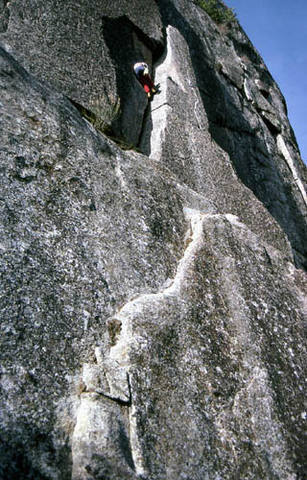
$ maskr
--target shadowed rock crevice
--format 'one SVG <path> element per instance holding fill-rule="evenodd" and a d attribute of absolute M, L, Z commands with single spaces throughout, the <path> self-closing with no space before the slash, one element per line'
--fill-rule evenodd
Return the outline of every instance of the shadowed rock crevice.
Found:
<path fill-rule="evenodd" d="M 119 119 L 114 121 L 112 124 L 114 131 L 127 140 L 132 142 L 136 146 L 138 145 L 143 123 L 143 119 L 147 108 L 147 98 L 134 75 L 133 66 L 136 62 L 144 60 L 151 68 L 154 61 L 160 56 L 163 51 L 163 44 L 156 41 L 148 37 L 127 18 L 124 16 L 117 19 L 103 18 L 102 33 L 109 50 L 110 56 L 115 66 L 117 91 L 120 99 L 121 113 Z"/>

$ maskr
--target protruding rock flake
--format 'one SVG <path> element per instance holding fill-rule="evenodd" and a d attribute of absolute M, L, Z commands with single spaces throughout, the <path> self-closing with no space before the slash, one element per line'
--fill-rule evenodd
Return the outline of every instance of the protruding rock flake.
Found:
<path fill-rule="evenodd" d="M 0 363 L 0 480 L 304 480 L 307 467 L 304 437 L 306 420 L 306 341 L 303 328 L 307 312 L 306 252 L 306 172 L 287 116 L 285 100 L 260 57 L 236 20 L 216 24 L 199 2 L 187 0 L 117 0 L 69 1 L 14 0 L 0 3 L 0 120 L 1 124 L 0 213 L 1 352 Z M 134 63 L 146 61 L 152 77 L 161 90 L 150 102 L 132 71 Z M 219 8 L 228 8 L 218 0 Z"/>

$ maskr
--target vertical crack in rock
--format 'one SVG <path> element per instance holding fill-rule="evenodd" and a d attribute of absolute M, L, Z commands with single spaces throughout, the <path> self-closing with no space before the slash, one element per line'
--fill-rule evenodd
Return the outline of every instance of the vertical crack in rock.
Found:
<path fill-rule="evenodd" d="M 304 201 L 304 202 L 307 207 L 307 197 L 305 189 L 303 184 L 301 180 L 298 175 L 297 171 L 295 167 L 294 162 L 287 148 L 284 140 L 281 134 L 280 133 L 277 137 L 277 145 L 280 152 L 286 161 L 295 181 Z"/>
<path fill-rule="evenodd" d="M 165 51 L 161 59 L 155 66 L 155 81 L 160 84 L 161 93 L 155 96 L 153 100 L 149 105 L 149 109 L 147 117 L 145 120 L 142 136 L 140 142 L 140 148 L 145 154 L 154 158 L 159 161 L 161 158 L 164 130 L 166 129 L 168 121 L 168 114 L 172 108 L 168 103 L 168 83 L 171 73 L 174 74 L 171 68 L 172 60 L 172 50 L 169 41 L 168 30 L 166 33 L 166 46 Z"/>
<path fill-rule="evenodd" d="M 172 122 L 176 122 L 176 112 L 173 111 L 173 102 L 176 102 L 176 97 L 186 96 L 189 94 L 195 97 L 193 105 L 194 119 L 197 123 L 199 129 L 206 127 L 201 99 L 196 88 L 196 80 L 190 68 L 189 73 L 184 76 L 180 63 L 178 48 L 178 44 L 182 43 L 183 39 L 179 31 L 175 28 L 169 25 L 166 30 L 166 48 L 163 56 L 155 66 L 155 77 L 156 83 L 160 83 L 161 93 L 155 96 L 150 106 L 140 142 L 140 148 L 145 154 L 158 161 L 161 161 L 162 155 L 166 140 L 166 130 L 171 127 Z"/>
<path fill-rule="evenodd" d="M 116 90 L 120 99 L 121 111 L 119 116 L 113 121 L 112 126 L 117 135 L 123 138 L 134 145 L 137 145 L 138 140 L 142 126 L 143 117 L 146 109 L 147 101 L 133 76 L 133 64 L 141 58 L 149 64 L 152 64 L 152 52 L 148 46 L 152 46 L 150 40 L 133 24 L 129 18 L 125 16 L 112 19 L 108 17 L 103 17 L 103 36 L 109 51 L 109 54 L 113 62 L 116 75 Z"/>
<path fill-rule="evenodd" d="M 97 364 L 87 364 L 83 365 L 82 382 L 84 386 L 77 415 L 77 419 L 72 441 L 73 473 L 72 479 L 79 480 L 87 479 L 88 471 L 86 465 L 90 465 L 94 455 L 100 455 L 101 461 L 104 465 L 111 450 L 115 452 L 114 463 L 121 465 L 122 471 L 126 468 L 125 479 L 133 475 L 133 469 L 138 476 L 147 475 L 142 446 L 138 430 L 138 412 L 139 406 L 133 402 L 133 392 L 129 379 L 135 375 L 136 367 L 130 357 L 132 352 L 138 351 L 140 338 L 135 334 L 132 316 L 145 305 L 150 303 L 152 298 L 161 300 L 166 296 L 179 296 L 184 284 L 186 271 L 195 260 L 195 256 L 200 246 L 202 234 L 202 214 L 191 210 L 185 210 L 190 222 L 190 227 L 187 233 L 186 241 L 187 245 L 183 258 L 180 260 L 175 278 L 164 290 L 156 294 L 143 295 L 125 305 L 109 322 L 109 334 L 113 345 L 107 358 L 99 347 L 95 349 Z M 128 443 L 123 451 L 117 448 L 124 430 Z M 131 452 L 131 461 L 125 466 L 127 462 L 127 452 L 124 456 L 125 451 Z M 113 335 L 117 329 L 119 335 Z M 124 412 L 128 409 L 128 417 Z"/>
<path fill-rule="evenodd" d="M 150 59 L 145 56 L 138 58 L 148 63 L 152 71 L 151 76 L 154 80 L 155 84 L 159 83 L 157 80 L 157 78 L 155 70 L 155 66 L 161 62 L 161 58 L 165 57 L 166 46 L 159 45 L 155 49 L 152 43 L 149 47 L 151 54 Z M 152 101 L 148 101 L 147 105 L 144 111 L 143 118 L 138 140 L 137 146 L 144 154 L 149 155 L 148 150 L 143 139 L 145 132 L 149 129 L 148 125 L 151 125 L 151 105 Z M 141 34 L 140 38 L 142 38 L 144 42 L 144 46 L 149 43 L 145 39 Z M 163 28 L 164 41 L 166 45 L 166 34 Z"/>
<path fill-rule="evenodd" d="M 180 296 L 181 289 L 185 287 L 186 272 L 195 260 L 195 256 L 202 242 L 202 220 L 204 215 L 199 212 L 185 208 L 185 213 L 190 225 L 185 239 L 186 247 L 184 254 L 178 265 L 177 271 L 175 277 L 165 289 L 155 294 L 145 294 L 133 300 L 124 306 L 115 316 L 112 321 L 121 325 L 120 333 L 115 345 L 111 347 L 109 356 L 110 360 L 120 368 L 126 369 L 129 376 L 132 380 L 131 402 L 131 406 L 129 410 L 130 434 L 130 440 L 131 450 L 136 472 L 139 475 L 147 475 L 147 469 L 144 460 L 144 456 L 138 428 L 138 411 L 139 407 L 133 400 L 133 377 L 136 372 L 137 366 L 133 365 L 133 360 L 130 356 L 140 348 L 140 338 L 134 333 L 133 317 L 136 312 L 141 312 L 144 305 L 150 304 L 152 300 L 161 302 L 165 296 Z"/>

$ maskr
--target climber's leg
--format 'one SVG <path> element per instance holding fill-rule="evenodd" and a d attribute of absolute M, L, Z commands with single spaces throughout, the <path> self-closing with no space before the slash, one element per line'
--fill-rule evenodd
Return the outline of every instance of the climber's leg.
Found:
<path fill-rule="evenodd" d="M 151 89 L 149 85 L 146 83 L 144 83 L 143 87 L 145 92 L 146 92 L 148 98 L 150 99 L 152 95 Z"/>
<path fill-rule="evenodd" d="M 149 75 L 145 75 L 144 77 L 146 81 L 146 83 L 150 90 L 155 90 L 155 86 L 152 80 Z"/>

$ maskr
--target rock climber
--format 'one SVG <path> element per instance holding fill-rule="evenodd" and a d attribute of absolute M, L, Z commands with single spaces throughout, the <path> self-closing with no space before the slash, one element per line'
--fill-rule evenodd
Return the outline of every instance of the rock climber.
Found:
<path fill-rule="evenodd" d="M 149 69 L 147 64 L 143 62 L 139 62 L 134 65 L 134 71 L 137 78 L 140 83 L 143 87 L 146 93 L 149 100 L 153 99 L 153 95 L 160 93 L 159 86 L 160 88 L 160 84 L 154 85 L 154 84 L 149 74 Z"/>

